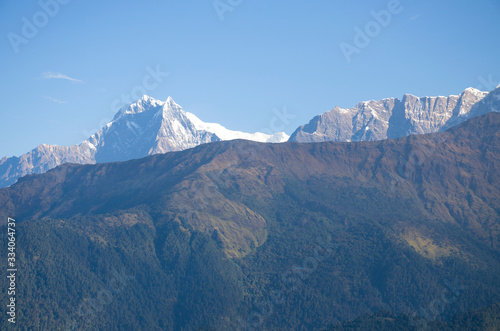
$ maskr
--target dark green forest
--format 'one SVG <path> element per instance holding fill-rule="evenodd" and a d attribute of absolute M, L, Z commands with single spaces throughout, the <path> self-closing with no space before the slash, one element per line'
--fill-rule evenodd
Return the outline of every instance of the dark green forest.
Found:
<path fill-rule="evenodd" d="M 361 317 L 354 321 L 346 322 L 336 326 L 332 326 L 329 330 L 333 331 L 376 330 L 374 331 L 397 330 L 407 331 L 426 330 L 449 331 L 461 331 L 496 330 L 500 330 L 500 304 L 497 303 L 479 310 L 472 310 L 453 316 L 450 320 L 446 321 L 439 320 L 432 318 L 427 319 L 421 316 L 415 315 L 397 315 L 387 312 L 379 312 Z"/>
<path fill-rule="evenodd" d="M 389 208 L 395 220 L 409 212 L 416 217 L 407 218 L 408 222 L 419 222 L 418 213 L 410 211 L 415 207 L 410 201 L 382 201 L 372 189 L 357 193 L 365 200 L 349 204 L 341 189 L 313 193 L 299 183 L 288 183 L 286 193 L 265 205 L 252 205 L 268 221 L 268 237 L 266 242 L 244 257 L 232 260 L 225 255 L 215 232 L 211 235 L 198 232 L 185 224 L 163 219 L 147 208 L 139 207 L 122 213 L 54 220 L 46 219 L 18 223 L 19 285 L 19 326 L 31 329 L 70 329 L 143 330 L 166 329 L 174 330 L 251 328 L 266 329 L 324 328 L 382 310 L 398 314 L 417 314 L 420 319 L 447 320 L 462 312 L 487 306 L 500 301 L 499 260 L 498 253 L 476 242 L 461 230 L 451 234 L 447 228 L 447 235 L 463 243 L 465 250 L 473 252 L 477 263 L 466 262 L 459 256 L 451 256 L 437 260 L 426 259 L 400 240 L 387 226 L 392 220 L 384 209 Z M 124 220 L 127 214 L 138 215 L 143 219 L 133 226 L 111 225 L 104 220 L 113 216 Z M 360 205 L 369 202 L 377 217 L 365 218 Z M 356 325 L 374 322 L 361 318 Z"/>
<path fill-rule="evenodd" d="M 17 289 L 17 323 L 14 329 L 3 317 L 0 322 L 1 330 L 394 330 L 498 330 L 500 293 L 499 204 L 499 116 L 478 118 L 450 132 L 382 142 L 353 144 L 338 143 L 266 145 L 240 141 L 209 144 L 179 153 L 170 153 L 127 162 L 84 166 L 64 165 L 44 174 L 24 177 L 11 187 L 0 190 L 0 216 L 16 218 Z M 7 277 L 0 282 L 0 302 L 7 302 Z M 1 247 L 7 248 L 7 226 L 1 225 Z M 425 160 L 413 160 L 427 152 Z"/>

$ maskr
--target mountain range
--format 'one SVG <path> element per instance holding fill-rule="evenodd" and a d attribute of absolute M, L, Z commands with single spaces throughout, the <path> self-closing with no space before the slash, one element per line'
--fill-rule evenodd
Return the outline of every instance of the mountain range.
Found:
<path fill-rule="evenodd" d="M 459 95 L 431 97 L 418 97 L 408 94 L 404 95 L 402 99 L 394 98 L 385 99 L 378 101 L 371 100 L 360 103 L 349 109 L 337 107 L 330 111 L 315 117 L 307 124 L 300 127 L 291 135 L 290 141 L 303 142 L 344 141 L 372 141 L 397 138 L 413 134 L 422 134 L 443 131 L 468 119 L 490 112 L 500 112 L 500 86 L 489 93 L 472 88 L 468 88 Z"/>
<path fill-rule="evenodd" d="M 500 87 L 489 93 L 469 88 L 460 94 L 447 97 L 425 97 L 419 98 L 408 94 L 403 96 L 402 100 L 395 98 L 363 102 L 350 109 L 336 107 L 330 111 L 315 117 L 307 124 L 299 127 L 290 137 L 283 132 L 276 133 L 271 135 L 257 132 L 253 134 L 230 130 L 217 123 L 205 123 L 193 114 L 185 111 L 170 98 L 163 102 L 147 96 L 119 110 L 111 122 L 80 144 L 67 147 L 43 144 L 19 157 L 3 157 L 0 161 L 0 187 L 8 186 L 14 183 L 18 178 L 31 173 L 42 173 L 64 163 L 88 164 L 128 160 L 165 152 L 184 150 L 205 143 L 228 140 L 242 139 L 260 142 L 280 143 L 288 140 L 298 142 L 342 141 L 372 141 L 441 131 L 475 116 L 481 115 L 491 111 L 500 111 Z"/>
<path fill-rule="evenodd" d="M 4 234 L 7 216 L 16 218 L 16 254 L 20 277 L 17 296 L 18 318 L 26 329 L 75 330 L 99 329 L 190 330 L 278 329 L 295 330 L 323 329 L 380 311 L 411 316 L 404 321 L 416 329 L 423 323 L 449 318 L 472 309 L 482 309 L 500 302 L 500 113 L 490 113 L 470 119 L 443 132 L 378 141 L 267 144 L 243 140 L 219 141 L 176 152 L 157 154 L 134 160 L 90 165 L 65 164 L 45 173 L 25 176 L 9 187 L 0 189 L 0 220 Z M 0 291 L 0 301 L 6 301 L 7 278 L 2 277 Z M 3 318 L 1 328 L 8 327 Z"/>
<path fill-rule="evenodd" d="M 169 97 L 166 101 L 160 101 L 144 95 L 141 99 L 119 110 L 111 122 L 80 144 L 67 147 L 43 144 L 29 152 L 19 157 L 3 157 L 0 161 L 0 188 L 13 184 L 20 177 L 33 173 L 42 173 L 59 165 L 66 163 L 89 164 L 129 160 L 155 154 L 188 149 L 201 144 L 222 140 L 245 139 L 262 142 L 280 142 L 287 141 L 289 137 L 283 132 L 272 134 L 256 133 L 252 134 L 229 130 L 218 124 L 206 123 L 197 118 L 194 114 L 186 112 Z"/>

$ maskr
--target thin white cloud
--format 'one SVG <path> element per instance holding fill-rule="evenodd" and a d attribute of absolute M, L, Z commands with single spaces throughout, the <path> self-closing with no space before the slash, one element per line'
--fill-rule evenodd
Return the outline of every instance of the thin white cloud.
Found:
<path fill-rule="evenodd" d="M 48 96 L 44 96 L 45 99 L 53 102 L 59 104 L 64 104 L 68 102 L 64 101 Z"/>
<path fill-rule="evenodd" d="M 79 83 L 84 83 L 84 81 L 79 79 L 73 78 L 61 73 L 53 72 L 45 72 L 41 74 L 41 78 L 44 79 L 61 79 L 68 80 L 72 82 Z"/>
<path fill-rule="evenodd" d="M 410 19 L 414 21 L 415 20 L 416 20 L 421 16 L 418 14 L 415 15 L 410 18 Z"/>

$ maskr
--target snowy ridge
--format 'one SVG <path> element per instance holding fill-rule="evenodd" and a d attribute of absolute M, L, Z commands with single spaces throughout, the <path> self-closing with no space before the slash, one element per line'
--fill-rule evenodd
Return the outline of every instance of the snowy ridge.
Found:
<path fill-rule="evenodd" d="M 468 119 L 485 113 L 489 111 L 496 111 L 496 104 L 493 99 L 496 90 L 489 93 L 472 88 L 468 88 L 458 95 L 427 97 L 420 97 L 410 94 L 405 94 L 402 99 L 392 98 L 383 99 L 379 101 L 371 100 L 362 102 L 349 109 L 337 107 L 330 111 L 314 117 L 309 123 L 301 126 L 290 136 L 290 141 L 303 142 L 342 141 L 346 142 L 353 141 L 373 141 L 401 137 L 413 134 L 422 134 L 443 131 Z"/>
<path fill-rule="evenodd" d="M 202 121 L 195 115 L 189 112 L 186 112 L 186 115 L 189 119 L 195 126 L 198 130 L 202 130 L 210 132 L 215 134 L 222 140 L 229 140 L 242 139 L 260 142 L 283 142 L 287 141 L 289 137 L 286 133 L 282 132 L 276 133 L 272 135 L 267 134 L 259 132 L 253 133 L 249 133 L 238 131 L 230 130 L 221 125 L 217 123 L 207 123 Z"/>
<path fill-rule="evenodd" d="M 68 146 L 42 145 L 19 157 L 4 157 L 0 159 L 0 187 L 8 186 L 14 183 L 18 178 L 29 174 L 42 173 L 64 163 L 90 164 L 104 162 L 123 161 L 166 152 L 183 150 L 203 144 L 222 140 L 245 139 L 259 142 L 276 143 L 287 141 L 308 142 L 333 141 L 369 141 L 442 131 L 461 123 L 470 118 L 494 111 L 500 112 L 500 86 L 488 93 L 470 87 L 458 95 L 452 95 L 448 97 L 418 97 L 408 94 L 404 95 L 402 99 L 390 98 L 377 101 L 372 100 L 363 102 L 349 109 L 337 107 L 330 111 L 315 117 L 309 123 L 298 128 L 290 138 L 283 132 L 273 134 L 232 131 L 217 123 L 205 123 L 193 114 L 185 112 L 170 96 L 164 102 L 146 96 L 119 110 L 112 121 L 79 145 Z"/>

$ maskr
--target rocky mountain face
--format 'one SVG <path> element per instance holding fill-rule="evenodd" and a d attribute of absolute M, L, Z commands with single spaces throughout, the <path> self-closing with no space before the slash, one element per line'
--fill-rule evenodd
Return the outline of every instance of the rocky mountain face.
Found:
<path fill-rule="evenodd" d="M 469 87 L 462 94 L 446 97 L 427 97 L 419 98 L 412 95 L 406 95 L 400 100 L 396 98 L 363 102 L 350 109 L 336 108 L 314 118 L 307 124 L 300 127 L 289 138 L 283 131 L 272 135 L 261 133 L 248 133 L 230 130 L 216 123 L 205 123 L 193 114 L 186 112 L 170 98 L 163 102 L 146 96 L 134 103 L 121 109 L 110 123 L 79 145 L 68 146 L 42 145 L 19 157 L 5 157 L 0 160 L 0 187 L 8 186 L 24 175 L 43 172 L 65 163 L 89 164 L 128 160 L 155 154 L 184 150 L 205 143 L 224 140 L 243 139 L 260 142 L 279 143 L 289 140 L 294 142 L 351 141 L 373 141 L 441 131 L 461 123 L 467 119 L 500 109 L 500 88 L 487 93 Z"/>
<path fill-rule="evenodd" d="M 201 144 L 223 140 L 229 140 L 241 138 L 263 142 L 282 142 L 287 140 L 288 136 L 282 132 L 271 135 L 260 133 L 252 134 L 229 130 L 218 124 L 205 123 L 192 114 L 186 112 L 169 97 L 165 102 L 145 96 L 136 102 L 120 110 L 109 124 L 80 144 L 67 147 L 43 144 L 31 151 L 19 157 L 5 157 L 0 160 L 0 188 L 13 184 L 18 178 L 28 174 L 37 173 L 42 173 L 59 165 L 66 163 L 88 164 L 130 160 L 156 154 L 188 149 Z"/>
<path fill-rule="evenodd" d="M 408 314 L 415 329 L 439 309 L 437 318 L 446 318 L 467 310 L 485 307 L 500 301 L 500 113 L 490 113 L 469 120 L 444 132 L 371 142 L 342 143 L 330 142 L 306 144 L 293 143 L 267 144 L 238 140 L 203 144 L 191 149 L 122 162 L 88 165 L 65 164 L 42 174 L 25 176 L 12 186 L 0 190 L 0 225 L 4 227 L 7 216 L 16 218 L 18 268 L 24 272 L 18 296 L 18 313 L 26 328 L 59 329 L 235 330 L 239 328 L 300 330 L 321 329 L 377 311 Z M 6 291 L 0 291 L 0 301 L 6 301 Z M 2 288 L 8 287 L 4 276 Z"/>
<path fill-rule="evenodd" d="M 4 187 L 13 184 L 18 178 L 28 174 L 37 173 L 43 173 L 61 164 L 68 163 L 73 163 L 84 164 L 95 163 L 95 147 L 87 142 L 85 142 L 80 145 L 76 145 L 67 147 L 43 144 L 37 147 L 31 151 L 19 157 L 5 157 L 0 160 L 0 187 Z"/>
<path fill-rule="evenodd" d="M 347 109 L 336 107 L 330 111 L 315 117 L 307 124 L 300 127 L 291 135 L 290 141 L 303 142 L 342 141 L 346 142 L 353 141 L 373 141 L 401 137 L 413 134 L 422 134 L 442 131 L 454 125 L 461 123 L 470 118 L 492 111 L 499 111 L 498 100 L 500 93 L 499 87 L 488 94 L 473 88 L 468 88 L 459 95 L 432 97 L 418 97 L 407 94 L 401 99 L 393 98 L 376 101 L 372 100 L 360 103 L 353 108 Z"/>
<path fill-rule="evenodd" d="M 163 102 L 145 96 L 137 102 L 118 112 L 112 122 L 88 139 L 88 143 L 96 148 L 95 161 L 99 163 L 130 160 L 150 155 L 188 149 L 201 144 L 221 140 L 214 133 L 198 130 L 186 116 L 186 112 L 170 98 Z"/>

